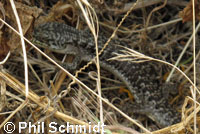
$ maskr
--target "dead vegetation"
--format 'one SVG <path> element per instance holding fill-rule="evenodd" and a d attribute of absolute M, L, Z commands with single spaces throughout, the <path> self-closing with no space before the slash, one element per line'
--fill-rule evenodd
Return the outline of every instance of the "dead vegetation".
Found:
<path fill-rule="evenodd" d="M 196 98 L 193 87 L 198 86 L 200 73 L 198 69 L 200 67 L 199 56 L 199 45 L 198 32 L 196 36 L 196 58 L 193 57 L 193 48 L 191 44 L 193 30 L 192 27 L 192 9 L 191 2 L 184 0 L 165 0 L 164 2 L 160 0 L 140 0 L 133 2 L 126 0 L 120 1 L 116 0 L 106 1 L 99 1 L 95 0 L 88 4 L 87 2 L 70 1 L 64 2 L 59 1 L 19 0 L 14 2 L 20 21 L 23 34 L 26 38 L 26 52 L 28 60 L 28 77 L 29 91 L 26 91 L 24 69 L 24 56 L 21 51 L 20 36 L 4 23 L 5 22 L 17 30 L 18 28 L 16 17 L 12 11 L 11 1 L 1 1 L 0 5 L 2 26 L 0 36 L 1 41 L 0 50 L 0 58 L 3 62 L 7 54 L 10 58 L 1 64 L 0 79 L 1 86 L 0 103 L 1 133 L 5 133 L 3 125 L 9 121 L 18 124 L 20 121 L 33 123 L 44 122 L 48 124 L 53 121 L 58 123 L 58 125 L 65 125 L 65 123 L 84 125 L 94 125 L 98 122 L 105 122 L 106 133 L 143 133 L 143 132 L 156 134 L 165 133 L 178 133 L 182 134 L 199 132 L 198 128 L 200 124 L 199 110 L 199 90 L 196 91 Z M 86 30 L 89 27 L 95 38 L 98 31 L 108 37 L 108 42 L 105 46 L 105 50 L 111 39 L 116 38 L 128 43 L 137 52 L 124 49 L 124 55 L 117 55 L 111 60 L 120 60 L 143 61 L 154 60 L 161 63 L 159 72 L 161 81 L 169 80 L 174 83 L 178 83 L 178 93 L 172 95 L 170 102 L 174 105 L 178 112 L 182 113 L 182 122 L 165 128 L 160 128 L 151 120 L 146 117 L 132 113 L 129 118 L 126 114 L 126 111 L 120 111 L 124 104 L 130 101 L 130 95 L 125 92 L 120 93 L 119 90 L 124 85 L 117 78 L 105 70 L 101 70 L 101 81 L 98 73 L 100 70 L 93 65 L 83 64 L 84 68 L 78 70 L 74 76 L 54 62 L 69 61 L 74 58 L 60 55 L 45 50 L 43 51 L 53 59 L 46 58 L 46 55 L 28 43 L 27 39 L 31 39 L 33 29 L 36 25 L 50 21 L 56 21 L 68 24 L 82 30 Z M 196 15 L 199 20 L 199 1 L 195 0 Z M 172 69 L 172 65 L 178 65 L 172 76 L 168 77 Z M 24 129 L 22 133 L 28 133 L 28 129 Z M 183 53 L 178 63 L 175 63 L 179 57 Z M 51 128 L 45 127 L 45 133 Z M 19 126 L 16 125 L 16 131 L 19 131 Z M 100 54 L 104 50 L 98 50 Z M 192 68 L 196 64 L 196 70 Z M 7 52 L 11 52 L 10 57 Z M 199 23 L 196 29 L 198 31 Z M 197 127 L 193 127 L 195 123 Z"/>

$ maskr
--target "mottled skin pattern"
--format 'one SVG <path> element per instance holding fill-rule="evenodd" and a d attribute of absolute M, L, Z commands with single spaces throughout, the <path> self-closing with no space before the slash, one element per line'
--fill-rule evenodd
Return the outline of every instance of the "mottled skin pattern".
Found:
<path fill-rule="evenodd" d="M 108 61 L 107 59 L 117 55 L 113 53 L 121 53 L 120 50 L 123 49 L 119 44 L 129 48 L 129 46 L 124 43 L 113 39 L 100 57 L 100 65 L 115 75 L 124 82 L 133 95 L 136 102 L 134 106 L 129 106 L 130 110 L 134 112 L 138 112 L 146 115 L 156 122 L 159 126 L 163 127 L 171 125 L 178 122 L 180 119 L 180 117 L 176 111 L 172 108 L 168 102 L 168 95 L 167 90 L 171 87 L 166 84 L 160 84 L 157 78 L 156 70 L 155 70 L 152 62 L 139 63 L 135 63 L 126 61 Z M 93 36 L 89 32 L 85 31 L 80 31 L 76 29 L 65 24 L 54 22 L 49 22 L 41 25 L 35 28 L 33 36 L 35 44 L 41 47 L 50 49 L 52 51 L 65 54 L 75 54 L 78 58 L 74 61 L 78 62 L 72 66 L 74 70 L 80 62 L 84 60 L 89 62 L 95 55 L 95 46 Z M 100 36 L 98 40 L 99 50 L 101 49 L 106 41 L 106 37 Z M 68 68 L 70 69 L 70 65 Z"/>

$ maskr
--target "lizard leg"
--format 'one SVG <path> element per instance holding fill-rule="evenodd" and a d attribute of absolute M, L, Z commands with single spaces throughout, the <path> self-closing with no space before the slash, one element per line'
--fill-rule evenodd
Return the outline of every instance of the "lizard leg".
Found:
<path fill-rule="evenodd" d="M 66 62 L 62 63 L 62 66 L 66 69 L 70 71 L 73 71 L 77 69 L 77 68 L 80 64 L 82 60 L 81 59 L 81 55 L 78 47 L 73 47 L 75 46 L 68 45 L 66 49 L 65 50 L 65 54 L 68 55 L 73 56 L 72 59 L 69 60 L 69 62 Z"/>
<path fill-rule="evenodd" d="M 69 62 L 70 63 L 66 62 L 62 63 L 62 67 L 66 68 L 64 69 L 71 71 L 69 72 L 74 71 L 75 71 L 80 64 L 81 63 L 80 56 L 76 55 L 71 63 Z"/>

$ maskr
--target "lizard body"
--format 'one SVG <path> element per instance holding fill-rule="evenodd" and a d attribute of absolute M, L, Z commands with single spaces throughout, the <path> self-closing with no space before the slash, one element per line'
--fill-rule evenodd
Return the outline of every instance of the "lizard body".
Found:
<path fill-rule="evenodd" d="M 178 122 L 180 120 L 180 116 L 178 114 L 171 106 L 168 101 L 166 90 L 171 87 L 166 84 L 160 84 L 157 79 L 156 71 L 152 64 L 148 62 L 142 63 L 135 63 L 128 61 L 119 61 L 107 60 L 115 56 L 114 53 L 121 53 L 122 47 L 119 47 L 120 44 L 126 47 L 130 47 L 128 45 L 117 40 L 112 40 L 105 50 L 100 56 L 100 66 L 109 71 L 115 75 L 124 82 L 130 91 L 133 95 L 137 106 L 138 106 L 138 111 L 146 115 L 155 121 L 158 125 L 163 127 L 171 125 Z M 88 32 L 84 31 L 80 31 L 72 27 L 65 24 L 54 22 L 50 22 L 38 26 L 34 31 L 33 38 L 34 36 L 34 43 L 41 47 L 50 49 L 52 51 L 65 54 L 68 53 L 77 55 L 77 62 L 81 62 L 81 60 L 89 61 L 95 57 L 96 53 L 94 40 L 92 35 Z M 99 36 L 98 41 L 98 45 L 100 51 L 107 40 L 105 36 Z M 134 106 L 128 107 L 134 111 Z M 73 66 L 76 68 L 76 65 Z"/>

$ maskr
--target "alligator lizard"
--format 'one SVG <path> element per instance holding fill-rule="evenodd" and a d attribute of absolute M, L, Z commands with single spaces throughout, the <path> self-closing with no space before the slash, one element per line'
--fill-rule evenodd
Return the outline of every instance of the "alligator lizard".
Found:
<path fill-rule="evenodd" d="M 167 93 L 167 88 L 171 87 L 166 84 L 160 84 L 158 81 L 156 72 L 154 67 L 151 62 L 139 63 L 135 63 L 128 61 L 120 61 L 106 60 L 115 56 L 114 53 L 121 53 L 122 47 L 119 47 L 119 44 L 129 48 L 127 44 L 117 40 L 112 40 L 104 51 L 100 56 L 100 66 L 109 71 L 115 75 L 125 83 L 127 87 L 133 95 L 135 103 L 139 108 L 135 110 L 140 112 L 141 114 L 145 114 L 156 122 L 159 126 L 163 127 L 171 125 L 180 121 L 180 116 L 171 106 L 168 102 Z M 41 47 L 49 49 L 54 52 L 65 54 L 75 54 L 77 58 L 75 58 L 77 63 L 79 63 L 82 61 L 90 61 L 94 57 L 96 53 L 94 40 L 92 34 L 86 31 L 81 31 L 62 23 L 52 22 L 42 24 L 35 28 L 33 35 L 35 44 Z M 100 51 L 107 40 L 105 36 L 99 36 L 98 41 L 98 45 Z M 75 68 L 78 66 L 74 64 L 73 67 Z M 134 112 L 134 108 L 128 110 L 131 110 Z M 130 108 L 135 106 L 129 106 Z M 68 68 L 70 69 L 70 65 Z"/>

